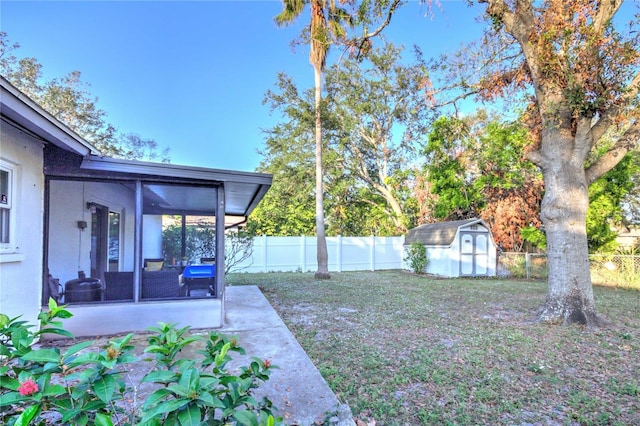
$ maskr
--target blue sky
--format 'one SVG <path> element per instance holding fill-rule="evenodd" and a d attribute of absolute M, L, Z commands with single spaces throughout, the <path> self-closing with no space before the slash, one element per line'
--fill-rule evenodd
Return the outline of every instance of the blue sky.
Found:
<path fill-rule="evenodd" d="M 21 44 L 16 53 L 19 57 L 36 57 L 43 66 L 45 78 L 61 77 L 74 70 L 81 71 L 83 81 L 91 84 L 90 92 L 99 99 L 98 106 L 107 112 L 107 120 L 123 133 L 134 133 L 170 148 L 171 163 L 215 168 L 253 171 L 262 159 L 258 152 L 264 142 L 263 129 L 272 127 L 278 120 L 262 102 L 265 92 L 274 87 L 278 71 L 283 71 L 292 76 L 300 89 L 313 87 L 313 73 L 308 61 L 308 46 L 299 46 L 294 53 L 289 45 L 309 19 L 306 13 L 296 26 L 276 28 L 272 18 L 281 10 L 281 1 L 137 1 L 1 1 L 0 5 L 0 30 L 7 32 L 10 40 Z M 413 44 L 421 46 L 426 57 L 449 51 L 481 35 L 481 26 L 473 21 L 483 7 L 468 8 L 462 1 L 442 1 L 431 16 L 416 0 L 405 5 L 385 32 L 387 39 L 408 48 Z"/>

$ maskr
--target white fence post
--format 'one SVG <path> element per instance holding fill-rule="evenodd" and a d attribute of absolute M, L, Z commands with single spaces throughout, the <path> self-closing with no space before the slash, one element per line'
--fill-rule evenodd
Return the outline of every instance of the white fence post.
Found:
<path fill-rule="evenodd" d="M 301 272 L 306 272 L 306 239 L 304 235 L 301 236 L 300 249 L 300 262 Z"/>
<path fill-rule="evenodd" d="M 336 239 L 336 254 L 337 268 L 337 272 L 342 272 L 342 236 L 338 235 Z"/>
<path fill-rule="evenodd" d="M 267 255 L 267 237 L 268 236 L 264 235 L 262 236 L 263 256 L 262 263 L 263 267 L 262 268 L 262 272 L 268 272 Z"/>
<path fill-rule="evenodd" d="M 375 237 L 371 234 L 369 241 L 370 239 L 370 269 L 371 271 L 375 271 Z"/>

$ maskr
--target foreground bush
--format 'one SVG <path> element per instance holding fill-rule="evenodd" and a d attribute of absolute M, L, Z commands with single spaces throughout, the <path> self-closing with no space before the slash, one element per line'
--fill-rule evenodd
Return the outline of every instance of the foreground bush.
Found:
<path fill-rule="evenodd" d="M 130 344 L 133 333 L 113 340 L 99 352 L 86 351 L 95 342 L 87 341 L 73 345 L 63 352 L 58 348 L 37 348 L 33 346 L 44 333 L 73 337 L 70 333 L 62 328 L 61 320 L 73 315 L 50 299 L 49 311 L 39 314 L 40 328 L 37 332 L 23 321 L 0 314 L 0 424 L 11 426 L 35 424 L 114 425 L 223 425 L 233 423 L 240 425 L 281 425 L 282 421 L 272 415 L 272 403 L 266 398 L 259 402 L 252 397 L 252 391 L 268 379 L 272 368 L 268 360 L 253 359 L 249 366 L 242 367 L 239 375 L 231 375 L 224 368 L 231 359 L 229 352 L 245 353 L 233 340 L 213 332 L 209 334 L 199 363 L 191 359 L 178 359 L 177 355 L 186 346 L 203 339 L 203 336 L 188 336 L 189 327 L 177 328 L 172 324 L 161 323 L 150 330 L 156 333 L 149 337 L 145 353 L 154 355 L 153 359 L 140 359 L 133 354 L 134 346 Z M 128 385 L 123 378 L 126 364 L 142 361 L 152 363 L 152 370 L 142 378 L 142 382 L 153 383 L 158 387 L 141 406 L 131 406 L 125 398 L 133 393 L 139 384 Z"/>

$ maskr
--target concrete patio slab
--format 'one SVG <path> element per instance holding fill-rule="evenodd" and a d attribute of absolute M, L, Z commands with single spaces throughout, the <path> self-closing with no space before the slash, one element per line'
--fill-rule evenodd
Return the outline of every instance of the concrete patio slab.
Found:
<path fill-rule="evenodd" d="M 225 308 L 225 323 L 219 332 L 229 335 L 237 336 L 239 345 L 245 348 L 247 356 L 232 355 L 235 360 L 227 365 L 232 368 L 242 365 L 246 365 L 251 356 L 269 360 L 280 369 L 273 370 L 270 380 L 262 385 L 255 394 L 259 397 L 267 396 L 278 409 L 275 414 L 283 417 L 287 424 L 296 425 L 306 425 L 321 424 L 325 421 L 341 426 L 354 425 L 349 407 L 340 403 L 308 356 L 259 289 L 255 286 L 226 287 Z"/>

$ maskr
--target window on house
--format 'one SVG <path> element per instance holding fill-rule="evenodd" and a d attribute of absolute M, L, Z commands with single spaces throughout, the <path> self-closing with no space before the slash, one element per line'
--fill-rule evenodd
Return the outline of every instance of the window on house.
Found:
<path fill-rule="evenodd" d="M 12 204 L 13 170 L 2 163 L 0 163 L 0 242 L 2 251 L 7 251 L 10 249 L 11 241 L 11 220 Z"/>

